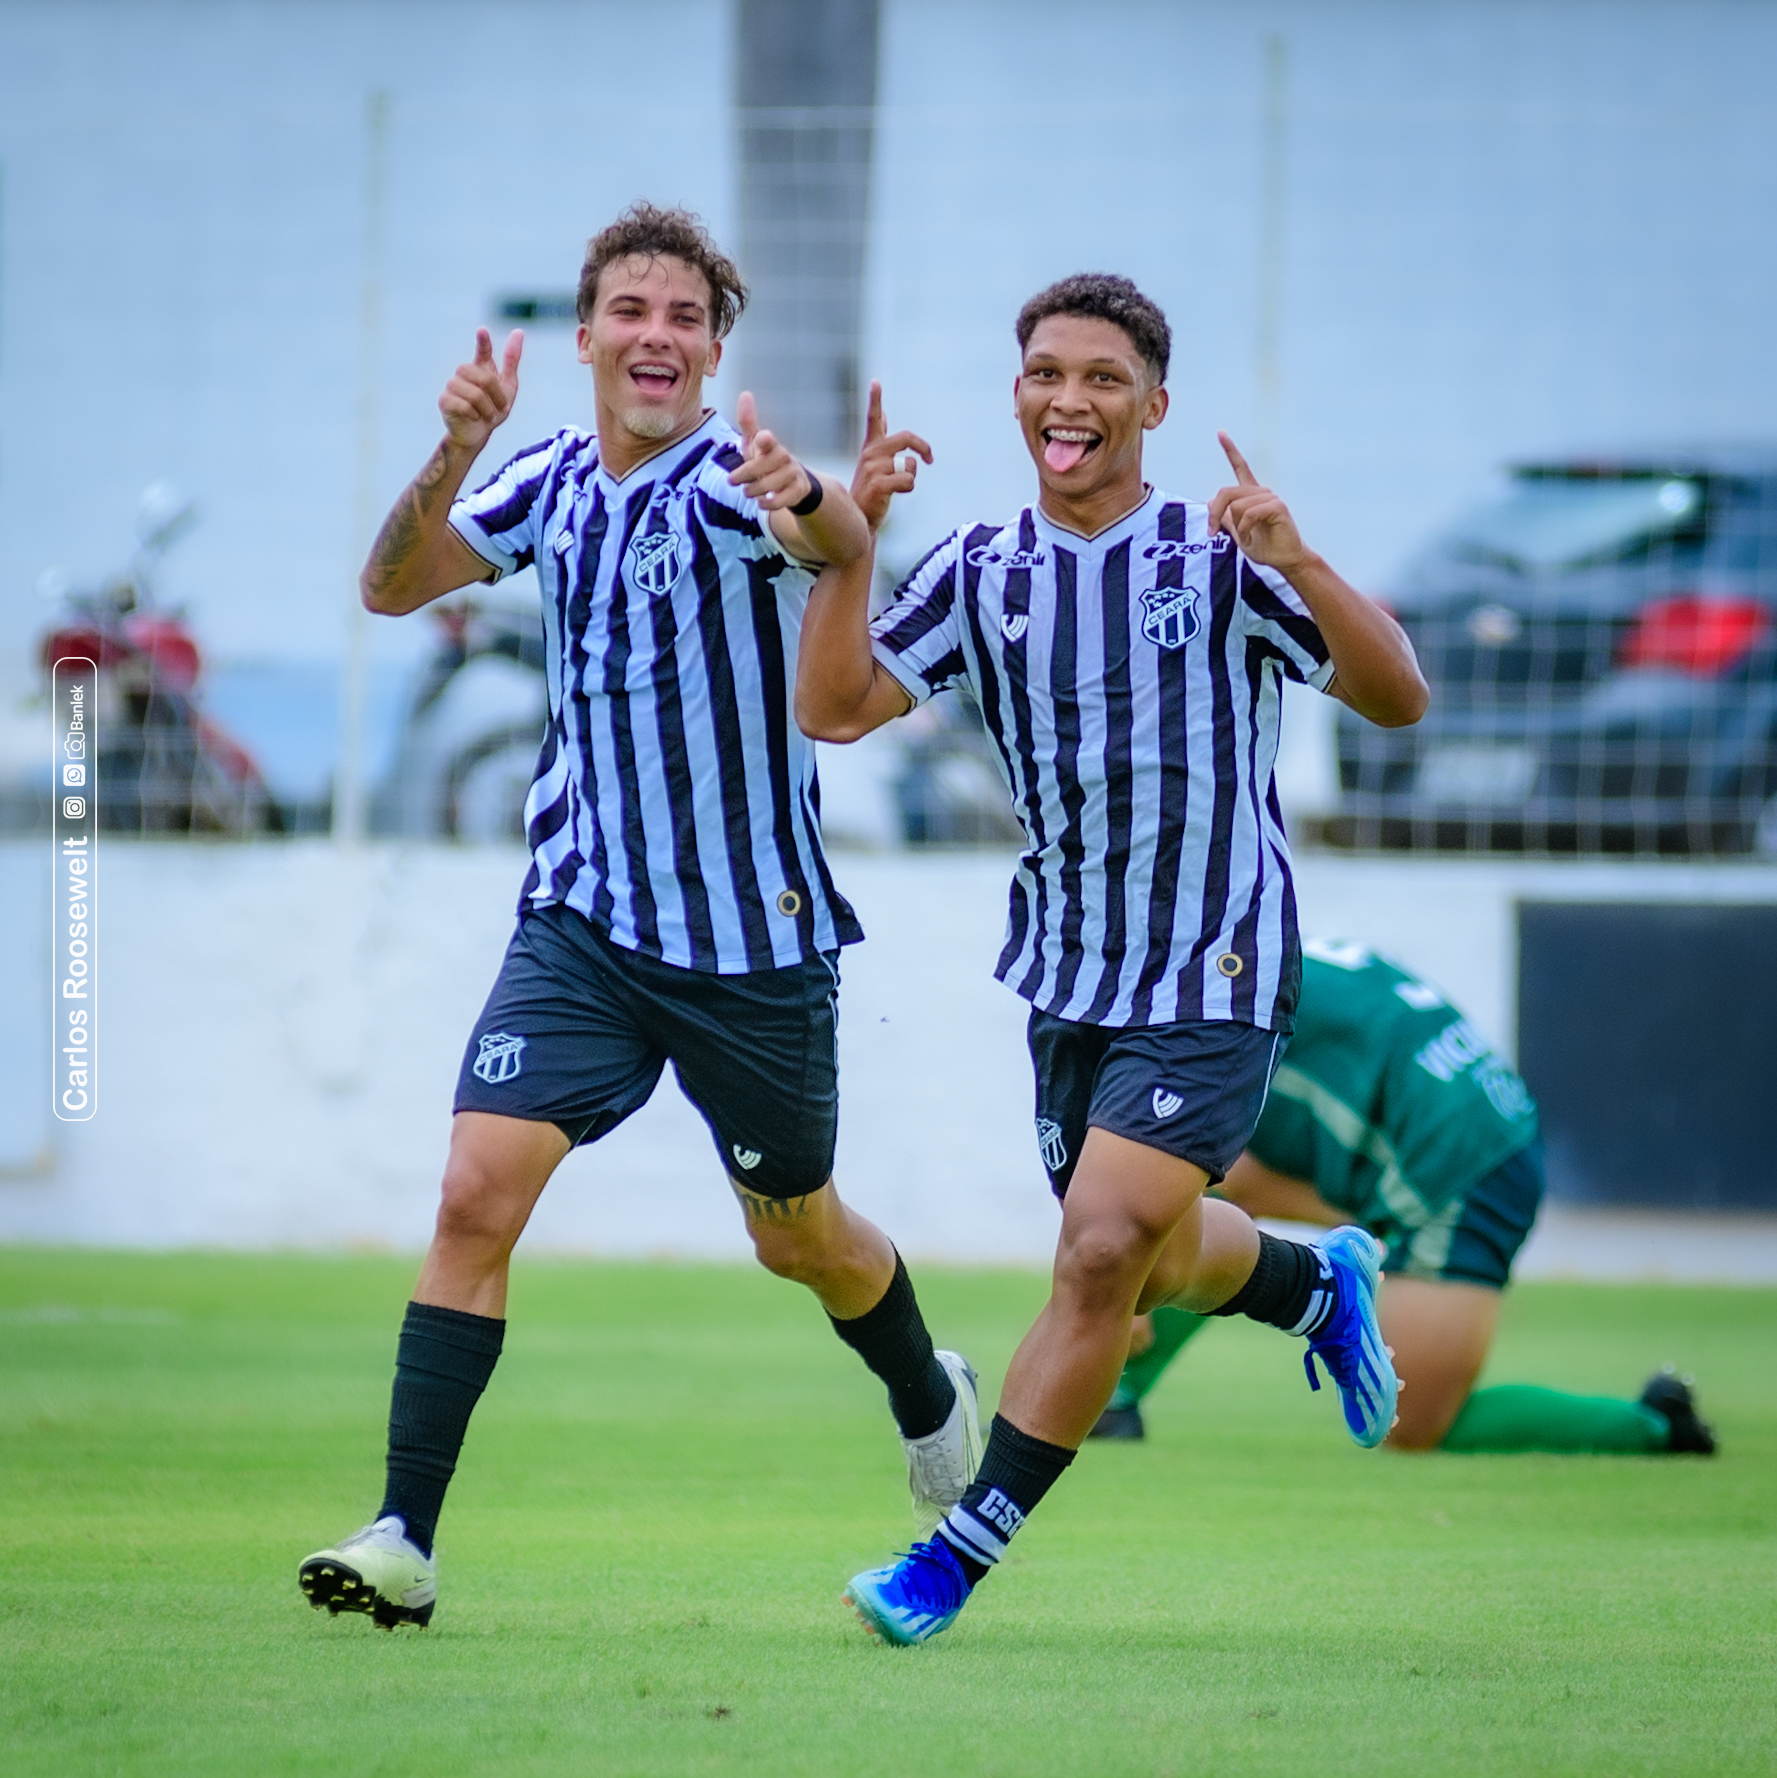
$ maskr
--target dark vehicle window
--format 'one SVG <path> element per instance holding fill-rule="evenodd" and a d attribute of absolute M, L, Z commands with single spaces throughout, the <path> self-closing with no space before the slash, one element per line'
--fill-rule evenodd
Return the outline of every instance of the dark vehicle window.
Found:
<path fill-rule="evenodd" d="M 1768 572 L 1777 567 L 1777 505 L 1767 506 L 1749 502 L 1735 502 L 1712 528 L 1708 560 L 1713 568 L 1738 573 Z"/>
<path fill-rule="evenodd" d="M 1621 479 L 1525 477 L 1516 480 L 1503 496 L 1471 512 L 1451 529 L 1447 544 L 1458 559 L 1496 563 L 1529 572 L 1544 572 L 1648 555 L 1657 548 L 1695 539 L 1700 533 L 1704 504 L 1701 484 L 1674 478 Z"/>

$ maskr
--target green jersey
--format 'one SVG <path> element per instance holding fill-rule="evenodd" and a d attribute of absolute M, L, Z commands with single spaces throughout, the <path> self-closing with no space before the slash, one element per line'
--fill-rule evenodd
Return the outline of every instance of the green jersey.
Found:
<path fill-rule="evenodd" d="M 1310 1182 L 1327 1202 L 1363 1224 L 1417 1230 L 1448 1219 L 1470 1187 L 1536 1138 L 1537 1108 L 1520 1078 L 1437 991 L 1356 943 L 1306 942 L 1297 1022 L 1249 1149 L 1259 1162 L 1278 1173 Z"/>

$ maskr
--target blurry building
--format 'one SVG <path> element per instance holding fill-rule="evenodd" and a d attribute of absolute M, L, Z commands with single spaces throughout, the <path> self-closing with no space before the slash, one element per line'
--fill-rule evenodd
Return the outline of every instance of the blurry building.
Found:
<path fill-rule="evenodd" d="M 1154 442 L 1157 475 L 1191 492 L 1217 483 L 1216 426 L 1235 431 L 1333 557 L 1373 583 L 1504 459 L 1626 440 L 1744 436 L 1772 431 L 1777 283 L 1777 124 L 1764 76 L 1777 59 L 1777 11 L 1732 0 L 1212 0 L 1102 0 L 669 0 L 641 9 L 598 0 L 263 0 L 0 0 L 0 662 L 15 681 L 46 566 L 95 576 L 122 561 L 138 490 L 162 477 L 188 488 L 206 515 L 168 574 L 223 654 L 328 656 L 337 648 L 363 530 L 427 451 L 442 377 L 509 300 L 568 293 L 586 235 L 638 195 L 694 205 L 744 260 L 758 295 L 715 396 L 730 406 L 744 374 L 808 452 L 843 449 L 868 375 L 884 379 L 891 419 L 926 431 L 940 460 L 890 541 L 905 556 L 949 524 L 1010 510 L 1028 479 L 1009 421 L 1010 317 L 1042 280 L 1086 266 L 1127 269 L 1164 302 L 1178 330 L 1173 414 Z M 544 306 L 532 326 L 513 445 L 587 410 L 569 329 Z M 388 95 L 381 150 L 368 123 L 374 94 Z"/>

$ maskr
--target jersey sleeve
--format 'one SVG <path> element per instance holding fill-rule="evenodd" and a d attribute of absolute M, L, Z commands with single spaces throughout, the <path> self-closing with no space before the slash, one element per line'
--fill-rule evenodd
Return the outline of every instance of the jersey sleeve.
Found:
<path fill-rule="evenodd" d="M 453 502 L 448 522 L 466 544 L 495 570 L 491 580 L 498 581 L 533 564 L 538 539 L 539 501 L 557 441 L 553 438 L 520 452 L 481 487 Z"/>
<path fill-rule="evenodd" d="M 961 645 L 961 629 L 957 601 L 962 532 L 957 532 L 933 549 L 897 588 L 890 602 L 872 623 L 873 654 L 914 699 L 916 706 L 966 677 L 967 668 Z"/>
<path fill-rule="evenodd" d="M 1280 573 L 1240 556 L 1240 611 L 1246 633 L 1262 644 L 1265 653 L 1278 660 L 1285 676 L 1324 692 L 1335 672 L 1325 640 L 1302 599 Z"/>

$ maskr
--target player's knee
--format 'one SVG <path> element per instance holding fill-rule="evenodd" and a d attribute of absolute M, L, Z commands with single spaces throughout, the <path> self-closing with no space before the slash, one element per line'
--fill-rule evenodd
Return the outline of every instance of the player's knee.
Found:
<path fill-rule="evenodd" d="M 511 1250 L 523 1225 L 522 1215 L 515 1216 L 510 1193 L 491 1170 L 472 1160 L 454 1155 L 445 1173 L 436 1227 L 438 1240 L 459 1249 Z"/>
<path fill-rule="evenodd" d="M 1441 1443 L 1446 1428 L 1413 1423 L 1404 1416 L 1386 1437 L 1386 1444 L 1390 1449 L 1414 1452 L 1423 1452 L 1437 1449 Z"/>
<path fill-rule="evenodd" d="M 1134 1220 L 1121 1217 L 1094 1217 L 1064 1231 L 1056 1262 L 1056 1286 L 1085 1307 L 1128 1306 L 1124 1300 L 1133 1296 L 1152 1262 L 1152 1237 Z"/>
<path fill-rule="evenodd" d="M 793 1225 L 753 1224 L 748 1225 L 757 1261 L 774 1276 L 795 1282 L 807 1284 L 816 1281 L 825 1271 L 824 1243 L 817 1239 L 813 1231 Z"/>

